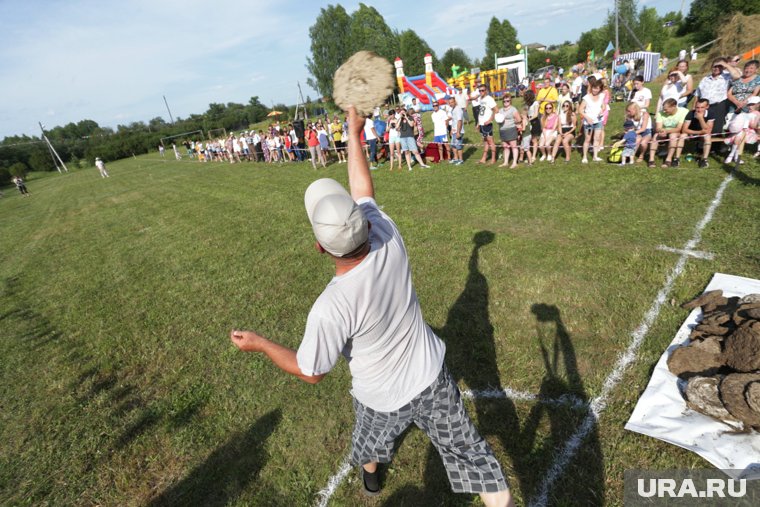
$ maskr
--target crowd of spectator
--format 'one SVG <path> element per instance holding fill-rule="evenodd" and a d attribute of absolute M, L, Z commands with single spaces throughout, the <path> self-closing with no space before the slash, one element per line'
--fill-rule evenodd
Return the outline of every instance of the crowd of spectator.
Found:
<path fill-rule="evenodd" d="M 604 73 L 577 68 L 566 81 L 561 75 L 547 74 L 535 89 L 526 88 L 522 94 L 523 107 L 518 107 L 510 93 L 502 94 L 498 99 L 491 95 L 485 84 L 476 81 L 473 89 L 460 91 L 432 106 L 433 142 L 426 141 L 420 105 L 415 98 L 410 104 L 380 107 L 366 117 L 361 143 L 374 171 L 388 161 L 390 170 L 411 170 L 415 163 L 428 168 L 427 162 L 445 160 L 454 165 L 462 164 L 465 144 L 483 148 L 478 164 L 494 164 L 501 158 L 501 166 L 515 168 L 519 163 L 554 162 L 560 157 L 568 163 L 574 151 L 580 151 L 582 163 L 602 161 L 600 151 L 609 148 L 619 151 L 623 163 L 645 163 L 654 168 L 660 155 L 662 168 L 678 166 L 683 153 L 695 154 L 699 167 L 707 167 L 716 146 L 724 145 L 725 162 L 740 162 L 746 145 L 757 145 L 760 122 L 760 79 L 757 60 L 750 60 L 740 69 L 738 57 L 717 59 L 712 62 L 711 72 L 695 86 L 687 60 L 681 60 L 668 72 L 666 81 L 656 99 L 641 76 L 633 77 L 623 99 L 626 103 L 624 123 L 610 127 L 621 141 L 612 147 L 604 145 L 613 95 Z M 187 142 L 188 155 L 202 161 L 253 162 L 279 163 L 309 161 L 314 169 L 345 161 L 348 133 L 346 117 L 326 115 L 304 123 L 303 131 L 297 130 L 293 123 L 274 122 L 267 130 L 245 131 L 212 141 Z M 467 105 L 471 106 L 477 137 L 465 143 L 465 126 L 470 122 Z"/>

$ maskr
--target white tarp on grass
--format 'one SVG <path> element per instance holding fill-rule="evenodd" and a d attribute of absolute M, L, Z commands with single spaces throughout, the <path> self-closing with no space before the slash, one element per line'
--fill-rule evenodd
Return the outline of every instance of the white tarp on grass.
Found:
<path fill-rule="evenodd" d="M 638 402 L 625 428 L 629 430 L 656 438 L 676 445 L 696 453 L 735 479 L 760 479 L 760 434 L 753 432 L 748 434 L 732 433 L 732 428 L 712 418 L 687 408 L 678 386 L 679 379 L 668 370 L 667 359 L 673 350 L 689 340 L 688 336 L 701 318 L 701 309 L 697 308 L 690 313 L 678 331 L 674 339 L 658 361 L 648 385 Z M 722 289 L 725 297 L 742 296 L 752 293 L 760 293 L 760 280 L 716 273 L 704 291 Z"/>

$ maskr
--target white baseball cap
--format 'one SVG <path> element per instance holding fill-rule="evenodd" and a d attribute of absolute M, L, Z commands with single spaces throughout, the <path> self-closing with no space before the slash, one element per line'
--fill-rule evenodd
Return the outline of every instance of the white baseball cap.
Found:
<path fill-rule="evenodd" d="M 368 238 L 368 222 L 362 211 L 342 185 L 333 179 L 325 178 L 314 181 L 307 189 L 304 198 L 305 208 L 315 236 L 320 245 L 328 252 L 334 256 L 341 257 L 353 252 L 365 243 Z"/>

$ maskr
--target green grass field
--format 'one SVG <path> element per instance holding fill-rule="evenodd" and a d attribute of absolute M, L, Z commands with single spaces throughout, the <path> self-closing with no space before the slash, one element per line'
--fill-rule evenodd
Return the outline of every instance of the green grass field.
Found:
<path fill-rule="evenodd" d="M 330 260 L 317 254 L 303 207 L 303 191 L 314 178 L 329 176 L 346 183 L 345 164 L 314 172 L 309 164 L 203 164 L 148 156 L 109 163 L 110 179 L 102 180 L 93 168 L 65 174 L 35 175 L 27 181 L 33 197 L 25 199 L 9 188 L 0 202 L 0 331 L 0 505 L 311 505 L 338 469 L 348 449 L 352 427 L 349 371 L 343 362 L 321 383 L 313 387 L 281 373 L 263 357 L 239 353 L 227 340 L 231 327 L 246 327 L 297 348 L 310 306 L 332 275 Z M 656 246 L 683 247 L 728 173 L 717 163 L 700 171 L 692 164 L 668 170 L 594 164 L 538 165 L 511 171 L 474 165 L 475 154 L 461 167 L 442 165 L 400 173 L 373 171 L 378 201 L 400 227 L 409 251 L 416 287 L 426 319 L 447 344 L 447 363 L 464 390 L 501 386 L 549 397 L 571 394 L 586 402 L 595 397 L 678 257 Z M 715 253 L 714 260 L 689 260 L 670 297 L 596 428 L 550 492 L 551 505 L 621 505 L 623 470 L 709 466 L 694 454 L 622 429 L 653 367 L 687 313 L 675 305 L 701 291 L 715 271 L 759 278 L 760 166 L 755 160 L 741 167 L 697 248 Z M 587 413 L 583 408 L 529 402 L 468 400 L 470 412 L 507 471 L 519 505 L 532 498 L 557 452 Z M 424 435 L 414 428 L 405 435 L 393 465 L 384 473 L 384 491 L 378 500 L 364 500 L 353 471 L 331 499 L 331 505 L 479 505 L 475 496 L 451 495 L 442 465 Z"/>

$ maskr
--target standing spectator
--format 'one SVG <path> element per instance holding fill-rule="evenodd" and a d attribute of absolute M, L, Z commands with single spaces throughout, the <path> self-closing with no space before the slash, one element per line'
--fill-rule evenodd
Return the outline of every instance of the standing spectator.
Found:
<path fill-rule="evenodd" d="M 416 97 L 413 97 L 412 99 L 411 106 L 415 113 L 419 113 L 421 110 L 421 106 L 418 101 Z"/>
<path fill-rule="evenodd" d="M 104 163 L 99 157 L 96 157 L 95 161 L 95 165 L 99 172 L 102 178 L 108 178 L 109 176 Z"/>
<path fill-rule="evenodd" d="M 577 122 L 572 100 L 562 102 L 561 110 L 559 114 L 560 122 L 560 129 L 553 149 L 551 158 L 553 163 L 556 159 L 560 144 L 564 149 L 566 163 L 570 161 L 570 156 L 572 149 L 572 143 L 575 137 L 576 123 Z"/>
<path fill-rule="evenodd" d="M 322 160 L 318 153 L 319 147 L 319 141 L 318 136 L 315 130 L 313 128 L 311 123 L 307 125 L 305 131 L 305 140 L 309 150 L 311 157 L 311 161 L 312 165 L 315 170 L 317 169 L 317 161 L 321 162 L 323 167 L 326 167 L 326 164 L 322 163 Z"/>
<path fill-rule="evenodd" d="M 478 133 L 480 133 L 480 128 L 478 122 L 479 117 L 480 113 L 480 92 L 478 91 L 480 86 L 480 79 L 475 79 L 474 86 L 470 94 L 470 102 L 473 118 L 473 120 L 476 124 L 478 129 Z"/>
<path fill-rule="evenodd" d="M 681 138 L 681 132 L 685 118 L 688 113 L 687 109 L 678 107 L 676 100 L 671 98 L 666 100 L 663 105 L 663 111 L 657 113 L 656 118 L 656 133 L 653 140 L 650 145 L 649 167 L 655 167 L 655 157 L 657 150 L 658 142 L 661 140 L 668 143 L 668 149 L 666 157 L 662 165 L 663 169 L 671 166 L 676 167 L 679 165 L 679 159 L 673 158 Z"/>
<path fill-rule="evenodd" d="M 324 165 L 328 163 L 329 155 L 328 157 L 330 145 L 329 136 L 324 124 L 321 120 L 317 122 L 317 135 L 319 140 L 320 146 L 319 154 Z"/>
<path fill-rule="evenodd" d="M 582 94 L 582 90 L 584 83 L 584 78 L 586 74 L 586 70 L 583 70 L 582 73 L 577 74 L 572 84 L 571 91 L 572 96 L 575 103 L 581 102 Z"/>
<path fill-rule="evenodd" d="M 679 159 L 686 142 L 693 138 L 697 149 L 701 151 L 701 156 L 698 161 L 698 167 L 705 168 L 709 166 L 708 158 L 711 147 L 711 135 L 713 128 L 714 120 L 708 116 L 709 101 L 706 99 L 698 99 L 694 105 L 694 109 L 686 115 L 681 132 L 681 137 L 676 152 L 675 157 Z"/>
<path fill-rule="evenodd" d="M 538 146 L 540 137 L 542 132 L 542 128 L 539 102 L 535 100 L 535 93 L 531 90 L 527 90 L 523 95 L 524 102 L 528 107 L 528 120 L 530 124 L 531 154 L 530 163 L 533 163 L 537 157 Z"/>
<path fill-rule="evenodd" d="M 509 156 L 511 151 L 512 157 L 512 163 L 510 168 L 516 168 L 518 160 L 518 148 L 517 144 L 518 134 L 518 127 L 522 128 L 522 120 L 519 112 L 512 104 L 512 95 L 508 93 L 503 96 L 502 101 L 503 107 L 499 110 L 499 114 L 504 118 L 499 128 L 499 134 L 503 151 L 504 162 L 499 167 L 506 167 L 509 163 Z"/>
<path fill-rule="evenodd" d="M 742 75 L 733 62 L 729 63 L 725 58 L 718 58 L 713 61 L 711 69 L 711 74 L 703 78 L 700 82 L 696 92 L 699 98 L 703 98 L 708 100 L 710 104 L 708 111 L 709 117 L 714 120 L 713 130 L 712 135 L 722 135 L 725 122 L 726 115 L 728 111 L 728 89 L 732 78 L 737 78 Z"/>
<path fill-rule="evenodd" d="M 462 109 L 463 116 L 463 120 L 465 123 L 469 123 L 469 117 L 467 109 L 468 98 L 468 94 L 466 88 L 463 88 L 462 90 L 454 94 L 456 105 Z"/>
<path fill-rule="evenodd" d="M 536 95 L 536 99 L 539 104 L 539 114 L 544 115 L 546 105 L 552 104 L 552 110 L 555 110 L 559 94 L 557 89 L 552 82 L 551 76 L 547 75 L 543 81 L 543 86 L 538 91 Z"/>
<path fill-rule="evenodd" d="M 27 188 L 23 179 L 21 176 L 13 176 L 12 180 L 23 197 L 27 197 L 31 195 L 27 189 Z"/>
<path fill-rule="evenodd" d="M 338 163 L 346 162 L 346 159 L 344 151 L 344 145 L 342 135 L 343 128 L 338 115 L 334 115 L 333 121 L 330 125 L 330 128 L 332 135 L 333 146 L 335 150 L 338 157 Z"/>
<path fill-rule="evenodd" d="M 633 164 L 634 160 L 637 142 L 637 136 L 635 130 L 635 125 L 633 121 L 629 119 L 624 121 L 623 150 L 621 158 L 621 165 Z"/>
<path fill-rule="evenodd" d="M 431 117 L 433 124 L 433 133 L 434 137 L 433 141 L 437 146 L 439 156 L 439 160 L 444 161 L 444 152 L 445 150 L 448 160 L 452 159 L 451 154 L 449 150 L 447 133 L 448 115 L 443 109 L 441 109 L 437 101 L 433 103 L 433 110 Z"/>
<path fill-rule="evenodd" d="M 582 163 L 588 163 L 588 154 L 589 146 L 593 141 L 593 161 L 601 163 L 602 159 L 598 157 L 598 153 L 603 143 L 603 119 L 606 107 L 602 93 L 603 85 L 601 81 L 595 80 L 590 86 L 590 93 L 584 96 L 579 107 L 578 115 L 583 119 L 582 123 L 584 131 L 583 156 Z"/>
<path fill-rule="evenodd" d="M 165 149 L 163 145 L 164 144 L 159 144 L 158 149 L 161 157 L 164 158 L 165 156 Z"/>
<path fill-rule="evenodd" d="M 636 76 L 633 80 L 633 87 L 628 98 L 628 102 L 633 102 L 639 105 L 640 109 L 648 110 L 652 98 L 652 94 L 650 90 L 644 86 L 644 80 L 643 76 Z"/>
<path fill-rule="evenodd" d="M 451 112 L 451 150 L 453 163 L 460 166 L 463 162 L 463 153 L 464 121 L 465 123 L 464 115 L 466 112 L 465 108 L 459 105 L 459 101 L 454 97 L 449 97 L 449 104 L 452 109 Z"/>
<path fill-rule="evenodd" d="M 405 156 L 407 162 L 408 170 L 412 171 L 411 160 L 411 155 L 412 153 L 420 165 L 420 166 L 425 168 L 429 167 L 424 162 L 420 156 L 418 148 L 414 138 L 414 131 L 415 123 L 412 117 L 415 111 L 411 107 L 406 111 L 402 111 L 399 122 L 400 144 Z"/>
<path fill-rule="evenodd" d="M 399 127 L 400 120 L 393 111 L 389 111 L 387 115 L 387 124 L 386 129 L 388 133 L 388 144 L 390 163 L 390 171 L 393 171 L 394 161 L 398 160 L 398 167 L 400 172 L 402 170 L 401 149 Z"/>
<path fill-rule="evenodd" d="M 365 119 L 364 133 L 365 139 L 369 146 L 369 150 L 370 170 L 376 170 L 377 158 L 377 142 L 378 136 L 371 113 Z"/>
<path fill-rule="evenodd" d="M 424 145 L 424 139 L 425 131 L 422 122 L 422 118 L 420 113 L 416 111 L 413 111 L 412 118 L 415 127 L 416 133 L 416 143 L 419 149 L 423 151 Z"/>
<path fill-rule="evenodd" d="M 568 101 L 572 102 L 573 100 L 569 85 L 564 82 L 559 85 L 559 94 L 556 102 L 558 110 L 561 110 L 563 103 Z"/>
<path fill-rule="evenodd" d="M 481 84 L 478 89 L 480 95 L 479 102 L 480 106 L 479 110 L 478 123 L 484 143 L 484 152 L 482 158 L 477 162 L 481 164 L 487 163 L 490 165 L 496 164 L 497 152 L 493 137 L 493 119 L 498 110 L 495 100 L 487 93 L 487 89 L 485 85 Z M 487 162 L 489 150 L 491 153 L 491 160 Z"/>
<path fill-rule="evenodd" d="M 760 77 L 757 73 L 760 62 L 757 60 L 750 60 L 744 65 L 742 77 L 732 80 L 727 95 L 728 98 L 731 103 L 731 107 L 738 112 L 749 112 L 748 101 L 750 97 L 760 95 Z"/>

